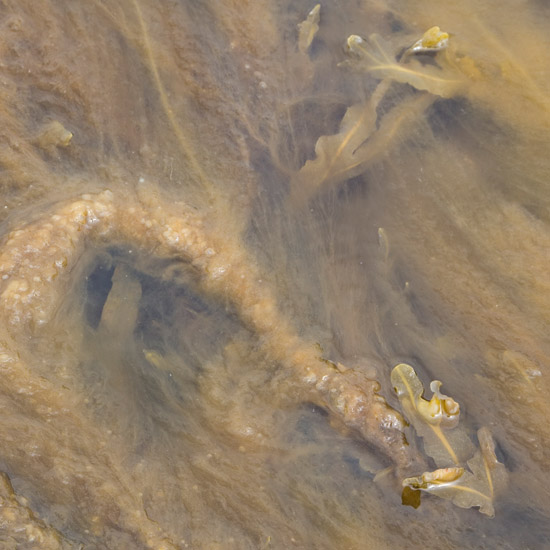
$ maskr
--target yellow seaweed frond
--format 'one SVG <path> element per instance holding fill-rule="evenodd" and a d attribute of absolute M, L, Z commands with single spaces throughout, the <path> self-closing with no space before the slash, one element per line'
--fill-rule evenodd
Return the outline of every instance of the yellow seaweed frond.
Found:
<path fill-rule="evenodd" d="M 375 34 L 370 37 L 368 41 L 356 35 L 351 35 L 347 40 L 347 47 L 351 59 L 344 64 L 353 68 L 370 73 L 381 79 L 389 79 L 397 82 L 409 84 L 418 90 L 425 90 L 432 94 L 447 98 L 455 96 L 467 86 L 468 79 L 461 71 L 459 65 L 453 62 L 450 56 L 436 57 L 438 65 L 424 64 L 418 59 L 411 55 L 404 55 L 400 61 L 396 61 L 395 57 L 389 53 L 388 48 L 379 36 Z M 441 38 L 440 47 L 422 47 L 422 39 L 410 48 L 408 53 L 417 53 L 442 50 L 445 43 Z M 436 40 L 432 38 L 427 44 Z"/>
<path fill-rule="evenodd" d="M 393 368 L 391 380 L 407 418 L 424 441 L 425 452 L 434 459 L 438 469 L 404 479 L 402 500 L 403 504 L 419 507 L 421 490 L 451 501 L 460 507 L 467 508 L 478 506 L 481 512 L 489 516 L 494 516 L 494 499 L 497 492 L 505 483 L 507 476 L 504 466 L 497 460 L 494 442 L 488 428 L 481 428 L 478 433 L 479 448 L 474 452 L 474 447 L 467 434 L 458 427 L 460 408 L 456 401 L 440 392 L 441 381 L 433 381 L 430 385 L 433 395 L 429 401 L 423 398 L 424 387 L 412 367 L 402 363 Z"/>
<path fill-rule="evenodd" d="M 442 382 L 436 381 L 432 382 L 431 388 L 434 393 L 429 401 L 423 398 L 424 387 L 413 368 L 409 365 L 402 363 L 394 368 L 391 375 L 391 382 L 398 396 L 406 417 L 423 439 L 426 453 L 433 458 L 438 466 L 447 466 L 450 461 L 456 465 L 470 457 L 473 451 L 473 446 L 467 434 L 457 426 L 459 421 L 460 409 L 458 403 L 451 398 L 440 393 L 439 389 Z"/>
<path fill-rule="evenodd" d="M 367 102 L 353 105 L 346 111 L 338 134 L 319 137 L 315 147 L 316 157 L 305 164 L 295 176 L 293 180 L 293 199 L 297 202 L 302 202 L 324 186 L 339 183 L 360 174 L 372 163 L 386 154 L 395 139 L 415 126 L 421 119 L 422 115 L 435 99 L 431 94 L 420 94 L 409 97 L 383 117 L 378 127 L 376 109 L 380 100 L 379 89 Z M 386 81 L 378 86 L 386 88 Z"/>
<path fill-rule="evenodd" d="M 480 512 L 489 516 L 494 517 L 494 500 L 496 492 L 505 484 L 507 475 L 504 466 L 498 461 L 494 452 L 494 443 L 488 429 L 482 427 L 478 432 L 480 447 L 472 458 L 467 462 L 468 470 L 462 467 L 454 467 L 439 469 L 432 472 L 425 472 L 421 476 L 408 478 L 403 481 L 404 490 L 407 489 L 407 495 L 412 490 L 419 490 L 430 493 L 451 501 L 458 506 L 464 508 L 479 507 Z"/>

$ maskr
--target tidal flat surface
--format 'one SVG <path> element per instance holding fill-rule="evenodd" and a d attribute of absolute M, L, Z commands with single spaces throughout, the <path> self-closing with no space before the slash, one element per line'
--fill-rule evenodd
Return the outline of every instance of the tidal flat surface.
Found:
<path fill-rule="evenodd" d="M 431 1 L 387 0 L 310 3 L 302 1 L 2 0 L 0 8 L 0 547 L 8 549 L 316 549 L 545 549 L 550 539 L 550 278 L 550 34 L 550 8 L 540 0 Z"/>

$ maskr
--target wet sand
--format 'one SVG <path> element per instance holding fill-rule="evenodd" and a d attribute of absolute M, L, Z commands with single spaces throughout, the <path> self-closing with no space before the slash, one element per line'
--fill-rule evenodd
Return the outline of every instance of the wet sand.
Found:
<path fill-rule="evenodd" d="M 0 437 L 0 541 L 3 548 L 180 549 L 544 548 L 549 532 L 550 367 L 548 262 L 550 257 L 549 177 L 550 75 L 547 65 L 549 10 L 540 2 L 424 2 L 399 1 L 322 4 L 317 17 L 306 2 L 175 2 L 124 1 L 10 2 L 0 4 L 0 224 Z M 390 373 L 399 362 L 412 365 L 425 389 L 435 378 L 460 406 L 457 464 L 441 462 L 394 390 Z M 490 507 L 463 508 L 436 494 L 423 494 L 418 509 L 402 505 L 402 480 L 446 466 L 472 470 L 470 448 L 491 449 L 486 437 L 495 439 L 495 459 L 506 473 L 500 486 L 490 487 Z M 435 24 L 443 33 L 414 52 L 411 48 Z"/>

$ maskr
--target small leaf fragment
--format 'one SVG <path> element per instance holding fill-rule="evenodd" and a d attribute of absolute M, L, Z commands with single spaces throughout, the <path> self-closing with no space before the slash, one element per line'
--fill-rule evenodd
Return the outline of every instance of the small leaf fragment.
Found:
<path fill-rule="evenodd" d="M 409 486 L 404 486 L 402 493 L 402 504 L 404 505 L 411 506 L 416 509 L 420 506 L 421 502 L 421 491 L 414 489 Z"/>
<path fill-rule="evenodd" d="M 424 33 L 424 35 L 411 46 L 407 52 L 414 53 L 426 53 L 443 50 L 448 46 L 449 34 L 440 30 L 439 26 L 434 26 Z"/>
<path fill-rule="evenodd" d="M 306 54 L 315 36 L 319 29 L 320 13 L 320 4 L 317 4 L 309 13 L 306 19 L 302 22 L 298 24 L 298 46 L 301 53 Z"/>

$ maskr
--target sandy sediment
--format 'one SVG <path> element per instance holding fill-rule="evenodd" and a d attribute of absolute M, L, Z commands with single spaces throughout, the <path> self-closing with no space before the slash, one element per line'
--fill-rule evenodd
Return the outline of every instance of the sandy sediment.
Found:
<path fill-rule="evenodd" d="M 200 284 L 205 291 L 229 302 L 245 324 L 260 337 L 270 357 L 280 362 L 292 372 L 303 398 L 320 404 L 381 451 L 399 467 L 406 467 L 411 460 L 410 452 L 403 435 L 403 421 L 399 413 L 392 409 L 378 393 L 379 384 L 356 371 L 339 367 L 321 358 L 316 345 L 301 338 L 298 332 L 279 310 L 275 298 L 268 285 L 264 284 L 256 263 L 250 258 L 241 240 L 230 231 L 224 236 L 209 234 L 203 219 L 184 204 L 171 205 L 155 203 L 116 197 L 109 190 L 96 195 L 84 195 L 74 201 L 59 205 L 55 212 L 8 234 L 0 258 L 0 292 L 2 315 L 15 338 L 28 334 L 50 320 L 57 307 L 65 285 L 61 281 L 67 278 L 86 247 L 91 243 L 128 243 L 158 257 L 174 256 L 190 263 L 199 273 Z M 23 324 L 27 331 L 20 331 Z"/>

